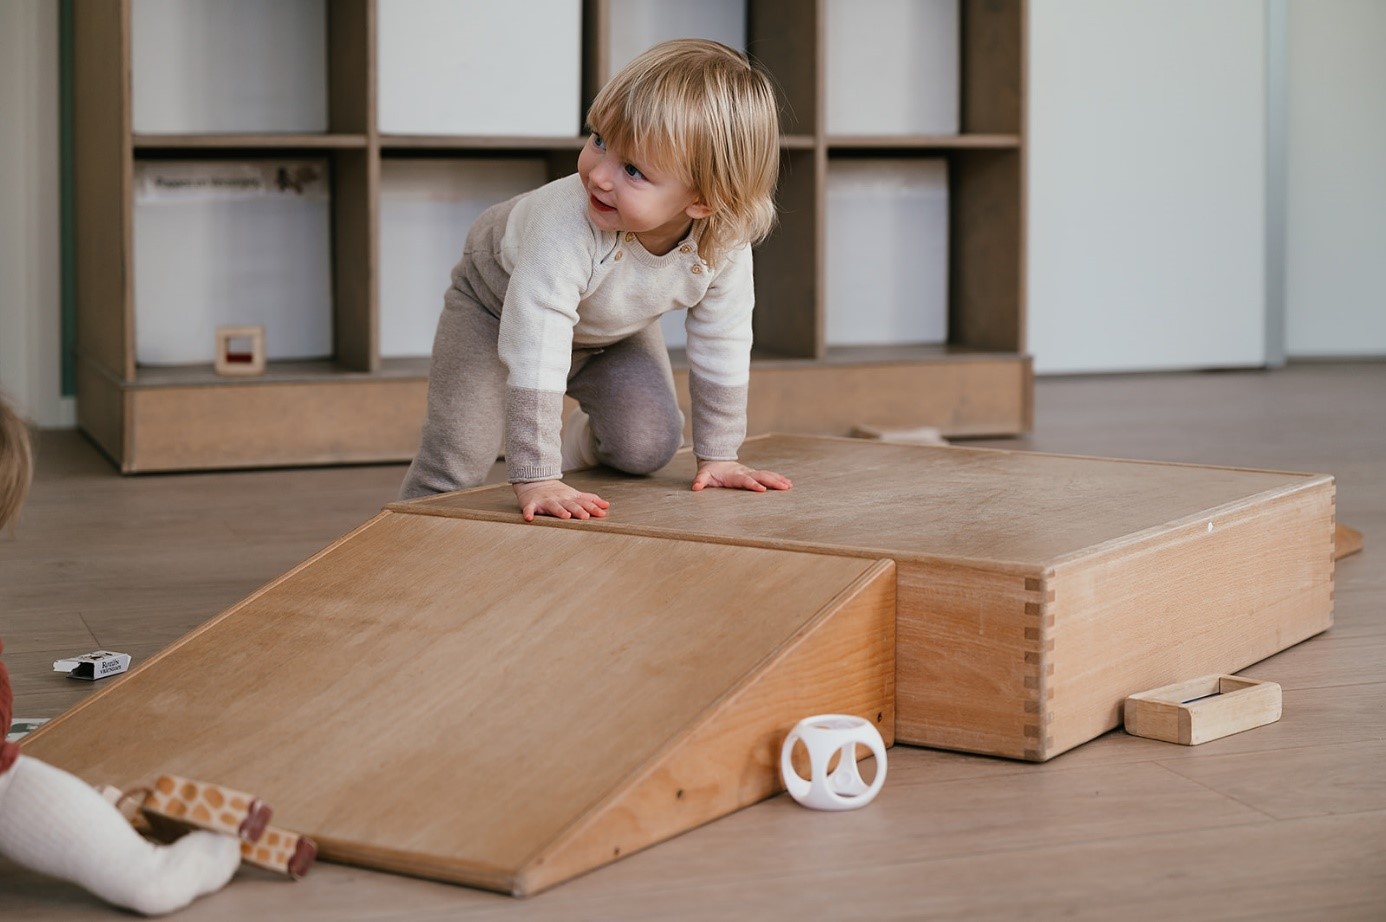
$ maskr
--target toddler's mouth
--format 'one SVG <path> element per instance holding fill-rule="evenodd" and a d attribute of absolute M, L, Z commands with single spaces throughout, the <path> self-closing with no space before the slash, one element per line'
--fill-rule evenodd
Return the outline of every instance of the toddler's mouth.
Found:
<path fill-rule="evenodd" d="M 594 195 L 589 195 L 589 199 L 590 203 L 595 210 L 602 213 L 610 213 L 616 211 L 616 208 L 608 205 L 602 202 Z"/>

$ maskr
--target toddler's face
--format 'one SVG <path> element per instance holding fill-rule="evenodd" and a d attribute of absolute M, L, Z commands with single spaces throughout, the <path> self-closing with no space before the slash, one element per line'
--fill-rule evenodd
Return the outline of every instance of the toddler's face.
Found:
<path fill-rule="evenodd" d="M 579 157 L 578 171 L 589 195 L 588 216 L 601 229 L 614 232 L 633 232 L 648 251 L 656 255 L 667 254 L 687 233 L 693 219 L 708 217 L 711 211 L 699 202 L 696 193 L 676 178 L 654 171 L 649 165 L 630 160 L 627 152 L 610 148 L 598 133 L 593 132 Z"/>

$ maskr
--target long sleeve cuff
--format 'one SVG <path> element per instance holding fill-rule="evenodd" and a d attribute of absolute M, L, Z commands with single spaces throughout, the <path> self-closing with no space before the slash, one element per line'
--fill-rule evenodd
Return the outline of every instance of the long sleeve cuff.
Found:
<path fill-rule="evenodd" d="M 739 449 L 746 436 L 746 407 L 748 392 L 748 385 L 722 385 L 709 382 L 695 373 L 690 373 L 689 382 L 691 405 L 694 455 L 701 460 L 737 460 Z"/>
<path fill-rule="evenodd" d="M 561 478 L 561 431 L 564 393 L 509 387 L 506 394 L 506 463 L 508 480 L 512 483 L 557 479 Z"/>

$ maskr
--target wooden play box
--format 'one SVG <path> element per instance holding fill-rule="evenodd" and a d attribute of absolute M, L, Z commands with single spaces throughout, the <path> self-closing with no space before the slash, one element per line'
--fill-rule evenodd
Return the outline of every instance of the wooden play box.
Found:
<path fill-rule="evenodd" d="M 537 525 L 895 560 L 897 580 L 896 741 L 1042 762 L 1120 725 L 1122 701 L 1131 694 L 1207 673 L 1232 673 L 1331 627 L 1333 606 L 1334 480 L 1328 476 L 956 447 L 906 446 L 860 440 L 773 435 L 747 440 L 742 461 L 789 475 L 796 485 L 790 492 L 689 491 L 694 462 L 686 452 L 651 478 L 626 478 L 599 468 L 567 475 L 568 482 L 612 501 L 609 517 L 579 523 L 540 518 Z M 500 485 L 393 505 L 393 509 L 449 517 L 520 522 L 509 485 Z"/>

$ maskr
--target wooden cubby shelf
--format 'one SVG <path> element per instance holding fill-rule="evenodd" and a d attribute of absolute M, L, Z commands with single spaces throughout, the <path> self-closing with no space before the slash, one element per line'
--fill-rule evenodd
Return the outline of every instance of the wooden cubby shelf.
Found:
<path fill-rule="evenodd" d="M 425 407 L 430 329 L 470 221 L 487 205 L 575 170 L 586 107 L 602 84 L 637 50 L 678 33 L 740 43 L 771 72 L 782 96 L 780 222 L 756 253 L 757 299 L 749 429 L 840 436 L 857 424 L 896 428 L 934 426 L 952 436 L 1018 433 L 1032 424 L 1032 370 L 1025 344 L 1024 269 L 1025 57 L 1027 0 L 888 0 L 868 20 L 845 0 L 749 0 L 688 10 L 672 0 L 546 0 L 543 15 L 501 1 L 417 8 L 391 0 L 290 0 L 235 8 L 246 26 L 227 35 L 219 0 L 190 0 L 173 21 L 139 0 L 72 0 L 78 424 L 125 473 L 408 460 L 415 450 Z M 213 328 L 222 324 L 267 326 L 265 374 L 229 378 L 212 370 Z M 243 176 L 282 164 L 303 165 L 315 188 L 307 194 L 272 171 L 258 185 L 222 180 L 150 183 L 158 170 L 217 171 Z M 869 113 L 841 101 L 861 99 L 859 49 L 868 45 L 882 64 Z M 523 75 L 502 88 L 479 60 L 524 54 Z M 664 324 L 681 389 L 682 322 Z M 173 78 L 188 59 L 207 64 L 185 81 Z M 500 90 L 521 95 L 497 108 L 485 105 Z M 433 41 L 447 41 L 448 54 L 428 53 Z M 162 352 L 147 346 L 157 330 Z"/>

